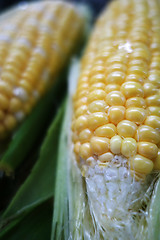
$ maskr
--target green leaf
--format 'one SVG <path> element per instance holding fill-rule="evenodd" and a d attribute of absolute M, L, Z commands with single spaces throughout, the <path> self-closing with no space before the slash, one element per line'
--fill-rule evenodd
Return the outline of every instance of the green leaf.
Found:
<path fill-rule="evenodd" d="M 36 240 L 36 239 L 40 240 L 49 239 L 50 237 L 51 231 L 51 227 L 52 213 L 53 209 L 52 200 L 50 200 L 45 202 L 39 206 L 35 208 L 24 216 L 20 216 L 18 217 L 10 223 L 7 227 L 7 229 L 1 231 L 0 235 L 0 239 L 3 240 L 7 239 L 8 240 L 16 240 L 20 239 L 27 240 Z"/>
<path fill-rule="evenodd" d="M 1 225 L 3 225 L 10 220 L 25 212 L 27 212 L 34 207 L 53 196 L 56 166 L 57 156 L 58 141 L 59 137 L 61 123 L 63 115 L 64 109 L 64 104 L 59 111 L 55 119 L 52 123 L 42 145 L 39 158 L 32 171 L 24 183 L 16 194 L 13 199 L 4 213 L 2 217 Z"/>
<path fill-rule="evenodd" d="M 152 195 L 151 202 L 149 208 L 148 223 L 147 228 L 147 232 L 149 236 L 150 237 L 146 239 L 149 239 L 160 240 L 160 177 L 156 183 L 155 182 L 154 190 Z"/>
<path fill-rule="evenodd" d="M 68 239 L 68 227 L 65 225 L 68 225 L 68 208 L 67 187 L 67 176 L 66 172 L 67 166 L 67 156 L 68 148 L 67 143 L 68 123 L 68 112 L 66 109 L 66 112 L 61 132 L 59 144 L 58 156 L 57 173 L 56 178 L 55 195 L 54 212 L 54 216 L 52 228 L 52 235 L 51 239 L 53 239 L 53 240 L 57 239 L 57 240 L 62 238 L 62 235 L 67 237 Z M 63 234 L 62 232 L 63 229 Z"/>
<path fill-rule="evenodd" d="M 56 107 L 54 103 L 56 98 L 57 103 L 58 102 L 59 102 L 63 95 L 64 76 L 61 76 L 47 94 L 43 97 L 35 108 L 32 112 L 16 132 L 10 144 L 8 149 L 0 162 L 0 169 L 5 171 L 7 175 L 10 175 L 25 158 L 27 155 L 31 150 L 38 140 L 44 133 L 46 127 L 53 114 L 55 111 Z M 62 75 L 67 71 L 65 70 L 63 74 Z"/>
<path fill-rule="evenodd" d="M 72 191 L 70 183 L 69 185 L 70 179 L 70 168 L 69 163 L 71 159 L 70 152 L 71 147 L 70 137 L 69 136 L 71 135 L 70 126 L 72 115 L 72 111 L 71 107 L 72 107 L 71 97 L 75 90 L 77 79 L 78 79 L 80 66 L 79 59 L 75 58 L 72 62 L 69 73 L 69 96 L 67 100 L 65 114 L 62 128 L 60 138 L 58 156 L 57 173 L 56 177 L 56 181 L 54 205 L 54 211 L 52 227 L 52 232 L 51 239 L 54 240 L 65 239 L 69 239 L 70 231 L 70 221 L 74 221 L 70 219 L 69 212 L 70 204 L 72 197 L 70 199 L 69 195 L 72 195 Z M 79 192 L 78 195 L 79 197 Z"/>

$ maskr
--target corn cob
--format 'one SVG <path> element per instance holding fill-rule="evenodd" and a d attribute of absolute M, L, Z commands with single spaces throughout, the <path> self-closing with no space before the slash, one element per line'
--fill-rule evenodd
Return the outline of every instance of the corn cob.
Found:
<path fill-rule="evenodd" d="M 74 47 L 75 47 L 82 28 L 82 18 L 75 8 L 71 5 L 67 3 L 54 1 L 56 2 L 48 2 L 29 5 L 17 9 L 18 13 L 8 14 L 2 21 L 0 28 L 0 109 L 0 138 L 4 138 L 8 133 L 13 130 L 16 126 L 33 108 L 38 99 L 44 94 L 51 84 L 53 84 L 55 78 L 64 65 Z M 72 29 L 72 31 L 68 31 L 68 29 Z"/>
<path fill-rule="evenodd" d="M 160 22 L 159 17 L 160 6 L 158 1 L 140 0 L 121 0 L 119 1 L 113 1 L 107 9 L 102 13 L 97 22 L 81 63 L 81 69 L 77 87 L 73 100 L 72 139 L 76 162 L 85 180 L 88 202 L 94 228 L 94 232 L 88 234 L 93 239 L 141 239 L 139 225 L 140 219 L 146 221 L 142 199 L 153 178 L 150 174 L 160 170 L 160 68 L 159 64 L 160 58 L 160 41 L 159 28 Z"/>

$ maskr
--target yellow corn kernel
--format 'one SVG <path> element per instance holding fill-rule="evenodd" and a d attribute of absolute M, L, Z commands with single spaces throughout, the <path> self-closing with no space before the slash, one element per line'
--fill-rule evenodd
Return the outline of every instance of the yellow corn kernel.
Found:
<path fill-rule="evenodd" d="M 89 77 L 88 76 L 84 74 L 84 75 L 81 76 L 81 74 L 79 78 L 78 86 L 85 83 L 88 85 L 88 81 Z"/>
<path fill-rule="evenodd" d="M 82 115 L 85 115 L 86 114 L 88 109 L 86 105 L 83 105 L 81 106 L 77 109 L 75 113 L 75 117 L 77 118 Z"/>
<path fill-rule="evenodd" d="M 73 132 L 72 136 L 72 140 L 74 143 L 78 141 L 79 139 L 78 135 L 76 134 L 78 133 Z"/>
<path fill-rule="evenodd" d="M 138 124 L 142 124 L 144 121 L 147 115 L 147 114 L 146 110 L 142 108 L 132 107 L 130 109 L 129 107 L 126 111 L 126 119 L 136 123 Z"/>
<path fill-rule="evenodd" d="M 136 132 L 137 126 L 136 124 L 130 121 L 126 120 L 122 120 L 122 121 L 118 123 L 117 128 L 118 134 L 122 137 L 134 137 Z"/>
<path fill-rule="evenodd" d="M 108 84 L 107 86 L 106 84 L 105 91 L 107 93 L 109 93 L 113 91 L 119 91 L 120 89 L 120 85 L 116 84 Z"/>
<path fill-rule="evenodd" d="M 148 116 L 145 121 L 144 124 L 149 126 L 155 129 L 160 130 L 160 117 L 156 116 L 151 116 L 153 115 L 149 116 Z"/>
<path fill-rule="evenodd" d="M 160 61 L 154 61 L 154 59 L 153 59 L 150 65 L 150 68 L 153 69 L 159 69 L 159 67 Z"/>
<path fill-rule="evenodd" d="M 22 80 L 19 82 L 19 86 L 26 90 L 28 93 L 31 93 L 32 89 L 33 91 L 33 86 L 26 80 Z"/>
<path fill-rule="evenodd" d="M 79 154 L 79 150 L 80 150 L 81 143 L 79 141 L 75 143 L 74 148 L 74 152 L 77 154 Z"/>
<path fill-rule="evenodd" d="M 105 69 L 101 64 L 100 66 L 96 66 L 91 69 L 90 73 L 90 77 L 94 75 L 101 74 L 103 74 L 105 70 Z"/>
<path fill-rule="evenodd" d="M 91 92 L 98 89 L 103 90 L 105 89 L 105 84 L 100 82 L 98 83 L 94 83 L 96 84 L 91 85 L 90 90 Z"/>
<path fill-rule="evenodd" d="M 155 106 L 159 107 L 160 105 L 160 95 L 156 94 L 157 95 L 153 95 L 151 96 L 146 98 L 146 102 L 148 106 Z"/>
<path fill-rule="evenodd" d="M 122 138 L 119 136 L 113 136 L 110 141 L 110 149 L 112 152 L 112 153 L 116 154 L 120 154 L 121 150 Z"/>
<path fill-rule="evenodd" d="M 122 141 L 121 147 L 121 151 L 122 155 L 126 156 L 124 157 L 129 157 L 134 156 L 137 152 L 137 141 L 136 143 L 135 139 L 131 138 L 124 138 Z"/>
<path fill-rule="evenodd" d="M 78 116 L 78 120 L 77 118 L 75 122 L 75 127 L 76 131 L 80 132 L 81 131 L 86 128 L 87 128 L 87 124 L 88 126 L 87 121 L 87 117 L 85 116 L 80 116 L 79 118 Z"/>
<path fill-rule="evenodd" d="M 85 82 L 86 83 L 82 82 L 83 83 L 79 82 L 78 85 L 78 91 L 80 91 L 87 90 L 89 86 L 89 84 Z"/>
<path fill-rule="evenodd" d="M 159 149 L 156 159 L 154 161 L 154 169 L 159 170 L 160 170 L 160 149 Z"/>
<path fill-rule="evenodd" d="M 9 98 L 12 94 L 12 90 L 13 91 L 12 87 L 9 83 L 2 81 L 0 81 L 0 92 L 4 95 L 8 96 Z"/>
<path fill-rule="evenodd" d="M 4 95 L 0 94 L 0 106 L 2 110 L 4 110 L 8 109 L 9 105 L 9 99 L 5 96 Z"/>
<path fill-rule="evenodd" d="M 136 82 L 141 84 L 142 82 L 143 84 L 144 79 L 145 78 L 138 74 L 130 74 L 126 76 L 125 82 Z"/>
<path fill-rule="evenodd" d="M 107 73 L 113 72 L 116 71 L 124 72 L 124 74 L 127 70 L 127 66 L 126 68 L 125 64 L 121 63 L 113 63 L 115 64 L 111 64 L 111 65 L 107 67 Z"/>
<path fill-rule="evenodd" d="M 117 84 L 121 85 L 124 81 L 125 79 L 125 75 L 126 77 L 125 73 L 118 71 L 117 71 L 110 73 L 106 78 L 106 83 L 109 84 Z"/>
<path fill-rule="evenodd" d="M 136 51 L 133 51 L 131 54 L 131 59 L 142 59 L 146 61 L 147 62 L 149 61 L 150 57 L 148 53 L 148 52 L 143 49 L 139 48 L 141 49 L 136 49 Z M 136 38 L 138 38 L 142 40 L 144 37 L 144 43 L 148 43 L 148 36 L 145 36 L 145 37 L 139 33 L 134 32 L 135 36 L 134 34 L 135 38 L 131 39 L 131 41 L 136 41 Z"/>
<path fill-rule="evenodd" d="M 88 125 L 90 129 L 95 130 L 96 128 L 105 124 L 108 123 L 108 117 L 106 113 L 100 112 L 95 112 L 97 113 L 93 113 L 88 116 Z"/>
<path fill-rule="evenodd" d="M 108 138 L 100 137 L 92 137 L 90 142 L 92 151 L 93 153 L 98 155 L 101 154 L 105 153 L 109 151 L 109 140 Z"/>
<path fill-rule="evenodd" d="M 89 83 L 92 84 L 94 84 L 100 82 L 106 83 L 105 82 L 105 75 L 103 74 L 98 74 L 93 76 L 89 79 Z"/>
<path fill-rule="evenodd" d="M 85 143 L 81 145 L 79 150 L 79 154 L 82 159 L 85 160 L 92 156 L 93 153 L 92 152 L 91 148 L 90 143 Z"/>
<path fill-rule="evenodd" d="M 83 105 L 86 105 L 87 103 L 87 97 L 84 97 L 75 102 L 74 107 L 76 109 L 77 109 Z"/>
<path fill-rule="evenodd" d="M 125 107 L 121 106 L 113 106 L 115 107 L 110 107 L 108 111 L 109 118 L 110 122 L 114 123 L 112 124 L 117 124 L 124 119 L 125 115 Z"/>
<path fill-rule="evenodd" d="M 9 114 L 7 116 L 6 114 L 4 121 L 3 120 L 4 126 L 5 126 L 7 130 L 12 130 L 15 126 L 17 121 L 16 121 L 15 117 Z"/>
<path fill-rule="evenodd" d="M 133 59 L 129 61 L 129 66 L 139 66 L 142 67 L 146 72 L 147 67 L 147 63 L 141 59 Z"/>
<path fill-rule="evenodd" d="M 157 156 L 158 152 L 158 148 L 155 144 L 148 142 L 139 142 L 138 145 L 138 153 L 143 156 L 151 160 L 155 159 Z"/>
<path fill-rule="evenodd" d="M 101 100 L 99 100 L 91 102 L 88 106 L 88 110 L 92 113 L 97 112 L 106 112 L 108 108 L 108 107 L 105 101 Z"/>
<path fill-rule="evenodd" d="M 102 126 L 97 128 L 95 131 L 95 135 L 101 137 L 105 137 L 110 138 L 114 136 L 114 134 L 115 136 L 117 131 L 115 125 L 113 124 L 106 124 Z"/>
<path fill-rule="evenodd" d="M 89 142 L 90 139 L 92 135 L 92 132 L 88 129 L 87 128 L 83 130 L 79 133 L 79 139 L 81 143 L 88 142 Z"/>
<path fill-rule="evenodd" d="M 153 107 L 148 107 L 149 113 L 151 115 L 155 115 L 159 117 L 160 117 L 160 107 L 152 106 Z"/>
<path fill-rule="evenodd" d="M 113 91 L 109 93 L 108 93 L 106 97 L 106 103 L 111 106 L 121 106 L 122 104 L 122 107 L 125 103 L 125 98 L 123 94 L 119 91 Z"/>
<path fill-rule="evenodd" d="M 23 105 L 21 101 L 17 98 L 15 98 L 13 97 L 10 101 L 8 110 L 12 113 L 14 113 L 18 111 L 22 108 Z"/>
<path fill-rule="evenodd" d="M 144 92 L 144 96 L 147 97 L 151 96 L 157 93 L 157 88 L 154 84 L 150 83 L 145 83 L 143 86 Z"/>
<path fill-rule="evenodd" d="M 153 162 L 147 158 L 144 157 L 138 154 L 132 158 L 130 163 L 131 169 L 132 169 L 136 172 L 145 174 L 149 174 L 152 171 L 153 167 Z"/>
<path fill-rule="evenodd" d="M 87 91 L 89 90 L 84 90 L 86 89 L 79 91 L 77 94 L 77 99 L 79 99 L 86 96 L 86 94 L 87 96 L 89 92 Z"/>
<path fill-rule="evenodd" d="M 97 100 L 104 100 L 105 98 L 105 94 L 106 96 L 105 91 L 98 89 L 99 90 L 95 90 L 89 93 L 88 98 L 88 103 L 90 103 Z"/>
<path fill-rule="evenodd" d="M 157 132 L 159 131 L 157 131 L 151 127 L 146 125 L 141 125 L 143 126 L 140 126 L 137 130 L 135 137 L 136 140 L 139 141 L 152 142 L 150 143 L 158 144 L 160 141 L 160 134 Z"/>
<path fill-rule="evenodd" d="M 160 71 L 158 70 L 154 70 L 150 71 L 150 74 L 148 75 L 148 79 L 147 80 L 151 83 L 155 84 L 157 87 L 160 87 L 160 79 L 159 81 L 160 77 Z"/>
<path fill-rule="evenodd" d="M 123 63 L 121 62 L 126 63 L 126 58 L 124 53 L 118 53 L 114 55 L 111 55 L 107 60 L 107 64 L 121 63 Z"/>
<path fill-rule="evenodd" d="M 145 108 L 146 107 L 146 103 L 144 98 L 138 97 L 134 97 L 127 99 L 126 104 L 126 108 L 132 107 Z"/>
<path fill-rule="evenodd" d="M 129 66 L 128 73 L 129 74 L 137 74 L 143 77 L 146 76 L 147 72 L 145 70 L 144 72 L 144 67 L 139 66 L 135 65 L 130 67 Z"/>
<path fill-rule="evenodd" d="M 111 46 L 107 47 L 104 49 L 100 50 L 100 52 L 98 56 L 97 57 L 99 60 L 103 62 L 107 60 L 107 59 L 113 51 L 113 47 L 109 47 Z"/>
<path fill-rule="evenodd" d="M 99 156 L 99 161 L 102 162 L 109 162 L 113 159 L 114 155 L 110 152 L 106 152 L 108 153 L 105 153 Z"/>
<path fill-rule="evenodd" d="M 121 91 L 124 95 L 126 98 L 139 97 L 143 97 L 144 95 L 144 91 L 140 83 L 134 82 L 127 82 L 123 83 L 121 87 Z"/>

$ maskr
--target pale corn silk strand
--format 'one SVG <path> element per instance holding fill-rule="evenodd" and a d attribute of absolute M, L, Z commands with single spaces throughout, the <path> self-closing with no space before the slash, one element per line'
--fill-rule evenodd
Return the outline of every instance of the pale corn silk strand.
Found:
<path fill-rule="evenodd" d="M 77 215 L 80 223 L 77 232 L 81 230 L 81 237 L 74 236 L 74 231 L 72 239 L 113 239 L 143 239 L 145 229 L 142 227 L 147 225 L 148 203 L 154 184 L 156 173 L 160 168 L 160 151 L 159 149 L 160 137 L 160 38 L 159 29 L 160 21 L 159 17 L 160 5 L 159 1 L 135 0 L 128 1 L 124 0 L 114 1 L 104 11 L 98 20 L 81 63 L 81 68 L 76 91 L 73 100 L 72 138 L 75 161 L 82 174 L 82 183 L 84 178 L 86 195 L 75 197 L 79 203 L 83 201 L 83 211 L 89 208 L 89 214 L 92 219 L 92 225 L 94 230 L 92 233 L 86 228 L 84 223 L 87 213 Z M 75 166 L 72 166 L 79 177 Z M 144 239 L 148 239 L 146 234 Z M 79 187 L 83 185 L 78 183 Z"/>
<path fill-rule="evenodd" d="M 1 16 L 0 37 L 0 139 L 2 139 L 11 132 L 26 115 L 29 114 L 38 100 L 54 82 L 57 76 L 69 57 L 77 42 L 82 28 L 83 22 L 82 18 L 76 8 L 70 4 L 62 1 L 47 1 L 30 4 L 24 4 L 8 12 Z M 72 31 L 68 31 L 68 27 L 72 29 Z"/>

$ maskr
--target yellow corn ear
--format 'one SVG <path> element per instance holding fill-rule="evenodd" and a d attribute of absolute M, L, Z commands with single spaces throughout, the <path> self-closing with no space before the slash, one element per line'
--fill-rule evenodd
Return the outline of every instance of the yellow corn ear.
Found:
<path fill-rule="evenodd" d="M 72 127 L 73 134 L 72 135 L 76 157 L 81 167 L 94 165 L 98 163 L 101 166 L 106 166 L 114 159 L 115 155 L 123 156 L 128 159 L 127 165 L 131 172 L 138 176 L 144 177 L 154 169 L 159 169 L 159 158 L 158 152 L 160 140 L 160 60 L 159 9 L 158 1 L 145 1 L 133 0 L 129 1 L 123 0 L 121 1 L 113 1 L 107 10 L 104 11 L 98 20 L 81 63 L 81 69 L 76 92 L 74 98 L 74 109 Z"/>
<path fill-rule="evenodd" d="M 75 8 L 70 4 L 62 2 L 41 2 L 20 7 L 10 15 L 8 14 L 0 26 L 0 138 L 2 138 L 10 131 L 30 112 L 37 101 L 52 83 L 57 75 L 64 65 L 71 52 L 76 45 L 77 41 L 80 36 L 80 32 L 82 28 L 82 18 Z"/>

